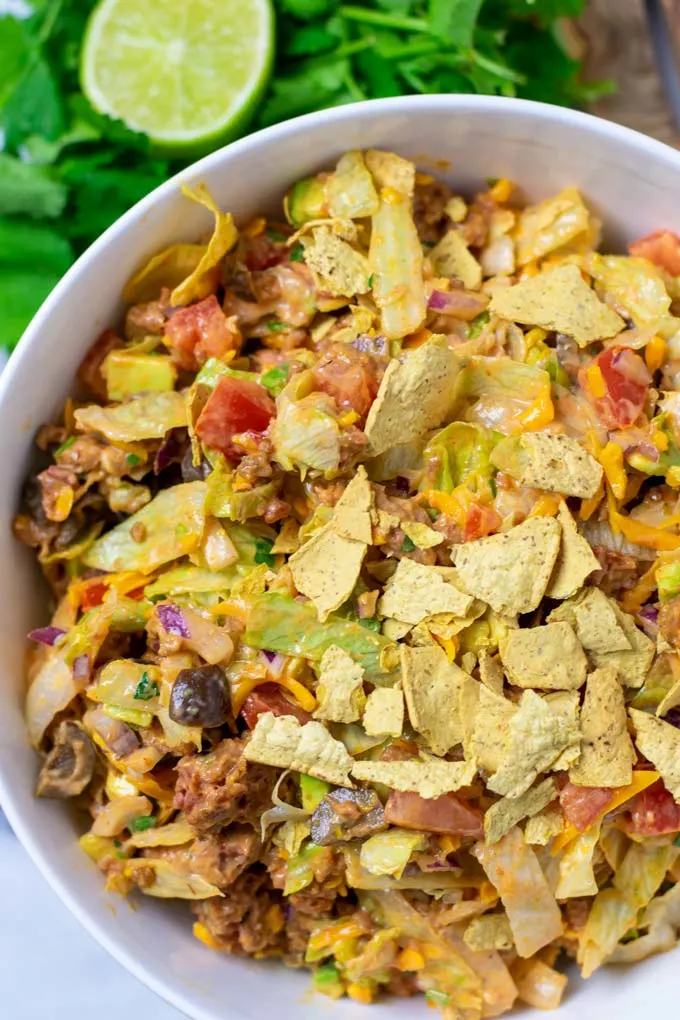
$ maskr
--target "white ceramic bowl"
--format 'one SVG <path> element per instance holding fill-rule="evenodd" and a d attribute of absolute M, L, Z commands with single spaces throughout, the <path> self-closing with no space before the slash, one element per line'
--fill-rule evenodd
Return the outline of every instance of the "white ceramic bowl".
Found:
<path fill-rule="evenodd" d="M 433 170 L 465 192 L 478 188 L 486 177 L 508 176 L 520 181 L 532 199 L 546 197 L 569 183 L 579 186 L 606 222 L 606 243 L 614 250 L 638 235 L 664 226 L 680 232 L 680 153 L 642 135 L 589 116 L 537 103 L 471 96 L 432 96 L 383 100 L 313 114 L 263 131 L 210 155 L 148 196 L 105 233 L 66 275 L 33 320 L 0 380 L 0 433 L 3 451 L 0 497 L 0 799 L 14 829 L 48 881 L 88 930 L 130 971 L 194 1020 L 302 1020 L 366 1018 L 366 1009 L 347 1001 L 337 1003 L 307 994 L 308 975 L 208 951 L 192 937 L 189 911 L 168 903 L 149 900 L 135 908 L 104 891 L 102 876 L 77 846 L 73 824 L 63 804 L 33 799 L 37 761 L 27 742 L 22 715 L 22 675 L 26 630 L 45 620 L 45 595 L 30 554 L 11 538 L 11 523 L 30 458 L 34 429 L 61 409 L 81 358 L 102 328 L 117 321 L 122 309 L 120 294 L 123 283 L 148 256 L 175 240 L 193 240 L 208 227 L 208 214 L 180 196 L 179 181 L 205 181 L 220 205 L 242 219 L 274 206 L 292 181 L 333 164 L 339 154 L 351 148 L 378 147 L 394 150 Z M 629 969 L 605 968 L 584 986 L 576 980 L 559 1015 L 564 1020 L 591 1020 L 616 1016 L 618 1020 L 638 1020 L 651 1010 L 658 1016 L 671 1016 L 676 1007 L 678 955 L 671 953 Z M 384 1018 L 432 1016 L 422 1003 L 395 1000 L 379 1009 Z"/>

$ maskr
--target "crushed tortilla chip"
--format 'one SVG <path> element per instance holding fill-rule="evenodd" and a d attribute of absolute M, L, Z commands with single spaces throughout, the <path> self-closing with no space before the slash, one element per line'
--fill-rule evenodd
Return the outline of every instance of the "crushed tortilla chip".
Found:
<path fill-rule="evenodd" d="M 464 617 L 473 605 L 474 599 L 450 583 L 444 581 L 435 567 L 423 565 L 413 560 L 405 558 L 400 560 L 397 568 L 378 603 L 378 611 L 380 615 L 390 617 L 412 625 L 418 624 L 427 617 L 442 613 L 450 613 L 458 617 Z"/>
<path fill-rule="evenodd" d="M 680 731 L 670 724 L 645 712 L 630 708 L 629 713 L 636 733 L 635 742 L 640 751 L 648 761 L 652 763 L 660 774 L 665 785 L 676 801 L 680 804 Z"/>
<path fill-rule="evenodd" d="M 637 758 L 627 727 L 626 707 L 622 688 L 614 668 L 596 669 L 588 678 L 584 700 L 581 711 L 581 756 L 569 773 L 570 781 L 576 785 L 592 787 L 622 787 L 632 783 L 632 768 Z"/>
<path fill-rule="evenodd" d="M 495 772 L 501 765 L 506 755 L 510 737 L 510 723 L 518 711 L 518 707 L 501 695 L 495 694 L 478 681 L 469 676 L 464 679 L 460 691 L 459 710 L 463 735 L 463 745 L 466 758 L 477 762 L 480 767 L 490 772 Z"/>
<path fill-rule="evenodd" d="M 378 455 L 392 447 L 418 439 L 428 431 L 441 425 L 454 408 L 457 396 L 457 380 L 461 362 L 442 337 L 434 335 L 424 344 L 408 352 L 401 361 L 394 359 L 390 362 L 380 384 L 378 393 L 369 411 L 364 432 L 370 445 L 372 455 Z"/>
<path fill-rule="evenodd" d="M 443 755 L 462 740 L 462 728 L 459 713 L 460 688 L 467 674 L 454 663 L 449 662 L 446 654 L 438 644 L 427 647 L 409 647 L 403 644 L 400 648 L 403 686 L 411 724 L 415 730 L 424 736 L 433 752 L 438 755 Z"/>
<path fill-rule="evenodd" d="M 460 280 L 465 288 L 469 290 L 476 290 L 480 287 L 482 279 L 482 269 L 479 263 L 469 250 L 461 232 L 455 229 L 450 229 L 429 253 L 429 258 L 436 276 L 454 277 Z"/>
<path fill-rule="evenodd" d="M 504 675 L 502 667 L 494 657 L 489 653 L 488 649 L 484 648 L 479 651 L 479 672 L 482 683 L 491 691 L 498 696 L 502 696 L 504 681 Z"/>
<path fill-rule="evenodd" d="M 547 778 L 536 786 L 528 790 L 520 796 L 513 799 L 505 797 L 495 803 L 488 808 L 484 815 L 484 824 L 485 840 L 488 845 L 495 843 L 514 827 L 518 822 L 543 810 L 557 796 L 557 788 L 555 782 L 552 778 Z"/>
<path fill-rule="evenodd" d="M 319 681 L 315 693 L 318 704 L 313 716 L 318 719 L 344 723 L 356 722 L 360 717 L 365 704 L 363 685 L 364 670 L 343 649 L 336 645 L 332 645 L 324 652 L 319 665 Z"/>
<path fill-rule="evenodd" d="M 524 485 L 582 498 L 591 498 L 598 491 L 604 471 L 598 461 L 575 439 L 567 435 L 542 432 L 532 432 L 521 435 L 520 446 L 526 458 L 519 481 Z"/>
<path fill-rule="evenodd" d="M 290 517 L 285 519 L 271 549 L 272 554 L 291 554 L 297 551 L 300 547 L 299 532 L 299 524 L 294 518 Z"/>
<path fill-rule="evenodd" d="M 547 596 L 554 599 L 566 599 L 573 595 L 594 570 L 599 570 L 601 566 L 588 541 L 579 533 L 573 517 L 565 503 L 561 502 L 556 518 L 562 527 L 562 540 L 557 560 L 546 591 Z"/>
<path fill-rule="evenodd" d="M 408 634 L 411 629 L 411 625 L 391 618 L 386 618 L 383 622 L 381 629 L 383 635 L 392 641 L 399 641 Z"/>
<path fill-rule="evenodd" d="M 463 934 L 463 940 L 470 949 L 477 952 L 484 952 L 510 950 L 514 945 L 514 940 L 507 915 L 503 914 L 486 914 L 472 919 Z"/>
<path fill-rule="evenodd" d="M 526 844 L 545 846 L 564 829 L 564 817 L 559 804 L 550 804 L 547 808 L 527 820 L 524 832 Z"/>
<path fill-rule="evenodd" d="M 680 680 L 678 680 L 670 689 L 659 704 L 655 714 L 661 718 L 669 711 L 680 704 Z"/>
<path fill-rule="evenodd" d="M 404 532 L 417 548 L 424 549 L 432 548 L 440 544 L 444 541 L 444 535 L 425 524 L 413 521 L 403 521 L 400 526 Z"/>
<path fill-rule="evenodd" d="M 360 781 L 380 783 L 392 789 L 403 792 L 415 792 L 425 799 L 434 799 L 448 792 L 453 792 L 473 782 L 477 771 L 475 763 L 462 761 L 453 762 L 431 758 L 425 759 L 403 761 L 380 762 L 356 761 L 352 768 L 352 775 Z"/>
<path fill-rule="evenodd" d="M 188 198 L 202 205 L 214 215 L 213 234 L 203 255 L 193 271 L 171 293 L 170 302 L 172 306 L 186 305 L 195 300 L 199 300 L 215 292 L 219 283 L 219 274 L 218 265 L 224 256 L 237 242 L 238 232 L 230 213 L 222 213 L 205 185 L 201 183 L 193 189 L 187 185 L 182 185 L 182 193 Z"/>
<path fill-rule="evenodd" d="M 367 548 L 366 544 L 337 534 L 332 520 L 311 537 L 298 551 L 291 556 L 288 562 L 297 590 L 308 597 L 314 604 L 320 620 L 324 621 L 330 613 L 344 603 L 350 596 L 358 579 Z"/>
<path fill-rule="evenodd" d="M 570 335 L 582 347 L 596 341 L 615 336 L 625 328 L 624 320 L 599 299 L 595 293 L 584 281 L 577 266 L 567 264 L 546 270 L 513 286 L 497 290 L 492 297 L 489 308 L 491 312 L 511 321 Z"/>
<path fill-rule="evenodd" d="M 370 272 L 368 259 L 344 240 L 337 236 L 328 225 L 318 225 L 311 233 L 311 241 L 307 241 L 304 248 L 304 260 L 313 272 L 320 289 L 332 296 L 351 296 L 365 293 L 370 290 L 369 280 Z"/>
<path fill-rule="evenodd" d="M 565 717 L 569 730 L 569 740 L 563 752 L 557 757 L 550 768 L 554 771 L 568 771 L 580 756 L 580 740 L 579 713 L 580 691 L 557 691 L 545 694 L 544 698 L 551 708 L 552 713 Z"/>
<path fill-rule="evenodd" d="M 246 760 L 302 772 L 336 785 L 353 787 L 348 775 L 354 763 L 343 743 L 334 739 L 328 731 L 320 722 L 312 721 L 302 724 L 293 716 L 275 716 L 270 711 L 259 716 L 243 753 Z"/>
<path fill-rule="evenodd" d="M 500 656 L 509 679 L 517 686 L 525 688 L 537 688 L 547 690 L 575 690 L 581 687 L 586 680 L 587 668 L 586 656 L 571 626 L 565 622 L 554 622 L 541 626 L 511 630 L 500 640 Z"/>
<path fill-rule="evenodd" d="M 414 190 L 416 169 L 413 163 L 391 152 L 369 149 L 364 152 L 364 161 L 379 188 L 389 187 L 399 192 L 412 195 Z"/>
<path fill-rule="evenodd" d="M 459 545 L 455 551 L 455 563 L 462 588 L 487 603 L 498 613 L 509 615 L 530 612 L 538 606 L 546 590 L 560 548 L 561 528 L 557 521 L 550 517 L 538 517 L 529 519 L 505 532 Z"/>
<path fill-rule="evenodd" d="M 613 651 L 607 653 L 591 652 L 590 656 L 596 668 L 611 666 L 616 669 L 620 680 L 624 685 L 633 688 L 640 688 L 644 683 L 655 655 L 655 644 L 635 623 L 632 616 L 622 611 L 615 602 L 613 607 L 618 622 L 631 646 L 630 650 Z"/>
<path fill-rule="evenodd" d="M 605 653 L 631 649 L 631 644 L 618 620 L 615 609 L 616 603 L 597 588 L 587 587 L 580 594 L 568 600 L 551 612 L 548 618 L 550 622 L 567 621 L 575 628 L 580 642 L 585 650 L 590 653 Z"/>
<path fill-rule="evenodd" d="M 401 736 L 404 723 L 404 700 L 402 690 L 398 687 L 390 688 L 376 688 L 368 695 L 362 721 L 364 729 L 369 736 Z"/>
<path fill-rule="evenodd" d="M 526 792 L 541 772 L 548 770 L 566 749 L 578 745 L 580 735 L 576 716 L 577 710 L 577 699 L 570 703 L 563 699 L 553 703 L 530 690 L 525 690 L 521 698 L 518 710 L 509 722 L 507 746 L 501 766 L 486 784 L 490 790 L 504 796 L 515 798 Z"/>
<path fill-rule="evenodd" d="M 372 527 L 371 514 L 373 503 L 373 493 L 363 465 L 359 465 L 356 475 L 348 484 L 343 494 L 334 508 L 332 520 L 335 531 L 342 537 L 369 544 L 372 542 Z"/>

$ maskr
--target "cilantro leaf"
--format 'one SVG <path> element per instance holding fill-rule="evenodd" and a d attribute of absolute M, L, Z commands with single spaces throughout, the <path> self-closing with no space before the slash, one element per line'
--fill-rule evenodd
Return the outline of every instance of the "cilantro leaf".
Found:
<path fill-rule="evenodd" d="M 142 816 L 132 819 L 128 827 L 131 832 L 140 832 L 148 830 L 155 827 L 157 824 L 157 819 L 153 816 Z"/>
<path fill-rule="evenodd" d="M 8 153 L 0 153 L 0 215 L 24 214 L 34 218 L 54 218 L 59 216 L 64 209 L 67 201 L 68 191 L 65 185 L 55 178 L 54 174 L 47 168 L 24 162 Z"/>
<path fill-rule="evenodd" d="M 147 701 L 159 695 L 159 690 L 158 685 L 155 680 L 151 680 L 147 671 L 144 671 L 132 696 L 136 700 L 140 700 Z"/>
<path fill-rule="evenodd" d="M 254 562 L 257 564 L 265 564 L 270 567 L 274 566 L 276 561 L 274 556 L 271 552 L 274 543 L 271 540 L 264 538 L 257 538 L 255 544 L 256 550 L 254 556 Z"/>
<path fill-rule="evenodd" d="M 482 4 L 482 0 L 430 0 L 428 13 L 429 23 L 434 34 L 447 39 L 452 45 L 466 49 L 472 45 L 474 30 Z"/>

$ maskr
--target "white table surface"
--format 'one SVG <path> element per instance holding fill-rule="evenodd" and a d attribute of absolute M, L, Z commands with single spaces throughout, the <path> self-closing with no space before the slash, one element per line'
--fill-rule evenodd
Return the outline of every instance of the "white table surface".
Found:
<path fill-rule="evenodd" d="M 91 1017 L 101 1020 L 142 1017 L 146 1020 L 181 1020 L 183 1015 L 166 1004 L 129 974 L 100 947 L 73 917 L 49 887 L 23 849 L 0 811 L 0 1016 L 9 1020 L 68 1020 Z"/>

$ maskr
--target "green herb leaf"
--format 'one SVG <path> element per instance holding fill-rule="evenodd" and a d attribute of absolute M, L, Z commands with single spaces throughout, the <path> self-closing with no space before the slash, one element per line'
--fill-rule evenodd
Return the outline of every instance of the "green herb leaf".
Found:
<path fill-rule="evenodd" d="M 292 262 L 300 262 L 304 261 L 304 250 L 301 244 L 296 244 L 291 248 L 289 256 L 289 260 Z"/>
<path fill-rule="evenodd" d="M 406 536 L 403 541 L 401 548 L 401 551 L 405 553 L 409 553 L 413 552 L 416 548 L 415 544 L 410 537 Z"/>
<path fill-rule="evenodd" d="M 255 544 L 256 549 L 253 561 L 257 564 L 265 564 L 270 567 L 274 567 L 276 560 L 275 556 L 271 552 L 274 543 L 271 540 L 263 538 L 257 538 Z"/>
<path fill-rule="evenodd" d="M 266 387 L 273 396 L 278 396 L 288 380 L 289 368 L 289 363 L 283 363 L 263 373 L 260 377 L 260 383 Z"/>
<path fill-rule="evenodd" d="M 290 325 L 284 322 L 274 320 L 267 323 L 267 327 L 270 331 L 275 332 L 281 332 L 291 329 Z"/>
<path fill-rule="evenodd" d="M 429 0 L 428 18 L 431 30 L 436 35 L 445 38 L 455 47 L 468 48 L 472 46 L 474 30 L 483 0 Z"/>
<path fill-rule="evenodd" d="M 34 218 L 53 218 L 60 215 L 66 204 L 68 193 L 66 186 L 55 178 L 51 171 L 44 167 L 22 162 L 18 158 L 6 153 L 0 153 L 0 215 L 24 214 Z"/>
<path fill-rule="evenodd" d="M 142 463 L 142 458 L 136 454 L 131 453 L 126 455 L 126 465 L 130 467 L 135 467 Z"/>
<path fill-rule="evenodd" d="M 154 828 L 157 824 L 157 819 L 153 816 L 142 816 L 132 820 L 128 827 L 131 832 L 142 832 Z"/>
<path fill-rule="evenodd" d="M 159 696 L 160 691 L 158 685 L 155 680 L 151 680 L 148 673 L 144 670 L 133 695 L 134 700 L 140 700 L 147 701 L 155 697 Z"/>

